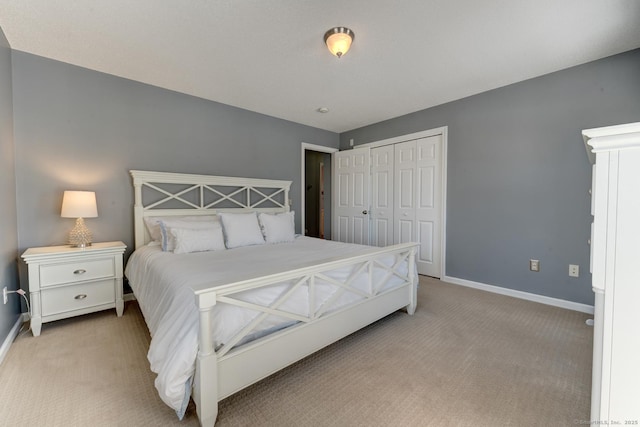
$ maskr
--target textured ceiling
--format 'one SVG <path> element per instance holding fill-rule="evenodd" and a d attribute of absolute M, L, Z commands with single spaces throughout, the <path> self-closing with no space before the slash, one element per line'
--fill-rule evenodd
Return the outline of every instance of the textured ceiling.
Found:
<path fill-rule="evenodd" d="M 13 49 L 22 51 L 335 132 L 345 131 L 565 68 L 640 47 L 640 1 L 636 0 L 304 0 L 75 0 L 0 0 L 0 25 Z M 323 34 L 332 26 L 347 26 L 356 33 L 352 49 L 340 60 L 330 54 L 323 43 Z M 326 106 L 330 111 L 323 115 L 316 110 Z"/>

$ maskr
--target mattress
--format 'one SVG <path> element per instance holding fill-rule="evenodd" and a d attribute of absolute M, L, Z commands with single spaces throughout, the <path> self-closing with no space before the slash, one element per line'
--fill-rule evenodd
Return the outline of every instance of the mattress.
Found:
<path fill-rule="evenodd" d="M 260 277 L 354 256 L 375 252 L 376 248 L 298 236 L 293 243 L 251 246 L 226 250 L 183 254 L 163 252 L 159 246 L 153 244 L 139 248 L 131 256 L 124 271 L 133 290 L 151 334 L 151 342 L 148 354 L 151 370 L 157 374 L 155 385 L 162 400 L 180 414 L 190 395 L 190 380 L 194 373 L 198 347 L 198 326 L 199 318 L 194 291 L 214 288 L 238 281 Z M 278 309 L 306 317 L 310 311 L 330 302 L 329 313 L 364 298 L 354 292 L 344 292 L 337 298 L 331 298 L 339 288 L 329 281 L 316 280 L 314 295 L 315 307 L 309 307 L 308 286 L 299 286 Z M 213 340 L 216 349 L 231 339 L 261 313 L 256 311 L 219 302 L 214 308 L 212 319 Z M 289 290 L 294 282 L 286 282 L 250 290 L 234 295 L 238 299 L 260 305 L 269 305 Z M 240 343 L 292 325 L 292 319 L 270 314 Z M 325 273 L 328 278 L 343 281 L 354 274 L 355 266 L 348 266 Z M 353 278 L 351 286 L 365 292 L 369 286 L 368 272 L 364 271 Z M 389 289 L 404 283 L 401 278 L 391 274 L 383 289 Z M 390 255 L 380 261 L 390 267 L 395 263 L 395 257 Z M 388 273 L 381 267 L 372 273 L 383 277 Z M 406 273 L 406 262 L 399 272 Z"/>

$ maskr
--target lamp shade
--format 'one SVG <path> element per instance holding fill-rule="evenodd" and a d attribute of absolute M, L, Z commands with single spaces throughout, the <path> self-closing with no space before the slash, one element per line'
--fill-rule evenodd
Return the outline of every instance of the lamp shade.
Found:
<path fill-rule="evenodd" d="M 324 36 L 324 40 L 330 52 L 339 58 L 343 56 L 350 48 L 355 36 L 352 30 L 345 27 L 334 27 L 326 32 Z"/>
<path fill-rule="evenodd" d="M 64 191 L 61 213 L 61 217 L 66 218 L 89 218 L 98 217 L 95 192 L 89 191 Z"/>

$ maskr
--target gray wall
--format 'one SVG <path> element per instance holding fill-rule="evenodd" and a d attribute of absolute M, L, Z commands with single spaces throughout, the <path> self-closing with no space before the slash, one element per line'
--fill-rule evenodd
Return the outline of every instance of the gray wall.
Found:
<path fill-rule="evenodd" d="M 640 49 L 515 84 L 340 134 L 341 148 L 347 149 L 351 138 L 360 144 L 448 125 L 448 144 L 446 274 L 454 277 L 587 304 L 593 304 L 589 270 L 590 198 L 588 194 L 591 172 L 581 137 L 581 129 L 639 121 L 640 115 Z M 529 258 L 540 259 L 541 271 L 536 273 L 528 271 Z M 579 264 L 581 277 L 568 278 L 569 263 Z"/>
<path fill-rule="evenodd" d="M 0 292 L 5 285 L 10 291 L 18 289 L 17 268 L 17 231 L 14 150 L 12 94 L 12 68 L 11 51 L 8 41 L 0 27 L 0 202 Z M 11 293 L 8 305 L 0 304 L 0 346 L 4 342 L 10 330 L 18 319 L 20 312 L 19 296 Z"/>
<path fill-rule="evenodd" d="M 293 208 L 299 213 L 301 141 L 337 148 L 339 141 L 338 134 L 286 121 L 28 54 L 13 51 L 14 130 L 15 134 L 18 225 L 20 252 L 29 247 L 64 243 L 75 220 L 59 218 L 63 191 L 72 189 L 96 191 L 99 217 L 85 221 L 93 233 L 95 241 L 122 240 L 133 249 L 133 192 L 129 170 L 133 169 L 293 180 L 290 196 L 294 203 Z M 297 214 L 296 227 L 300 230 L 300 220 Z"/>

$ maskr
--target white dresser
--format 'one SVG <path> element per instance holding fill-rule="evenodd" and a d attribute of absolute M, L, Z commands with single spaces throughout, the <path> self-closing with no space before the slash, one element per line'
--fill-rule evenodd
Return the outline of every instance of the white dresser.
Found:
<path fill-rule="evenodd" d="M 640 122 L 602 128 L 584 130 L 583 135 L 590 160 L 595 163 L 592 193 L 592 213 L 594 217 L 591 254 L 592 272 L 592 284 L 595 295 L 593 371 L 592 388 L 591 423 L 602 424 L 640 425 Z"/>
<path fill-rule="evenodd" d="M 31 248 L 25 251 L 22 256 L 28 266 L 29 288 L 31 307 L 31 329 L 34 336 L 39 336 L 43 323 L 115 307 L 118 316 L 122 315 L 124 307 L 123 298 L 123 254 L 126 248 L 125 243 L 119 242 L 95 243 L 87 248 L 75 248 L 68 246 L 58 246 Z"/>

